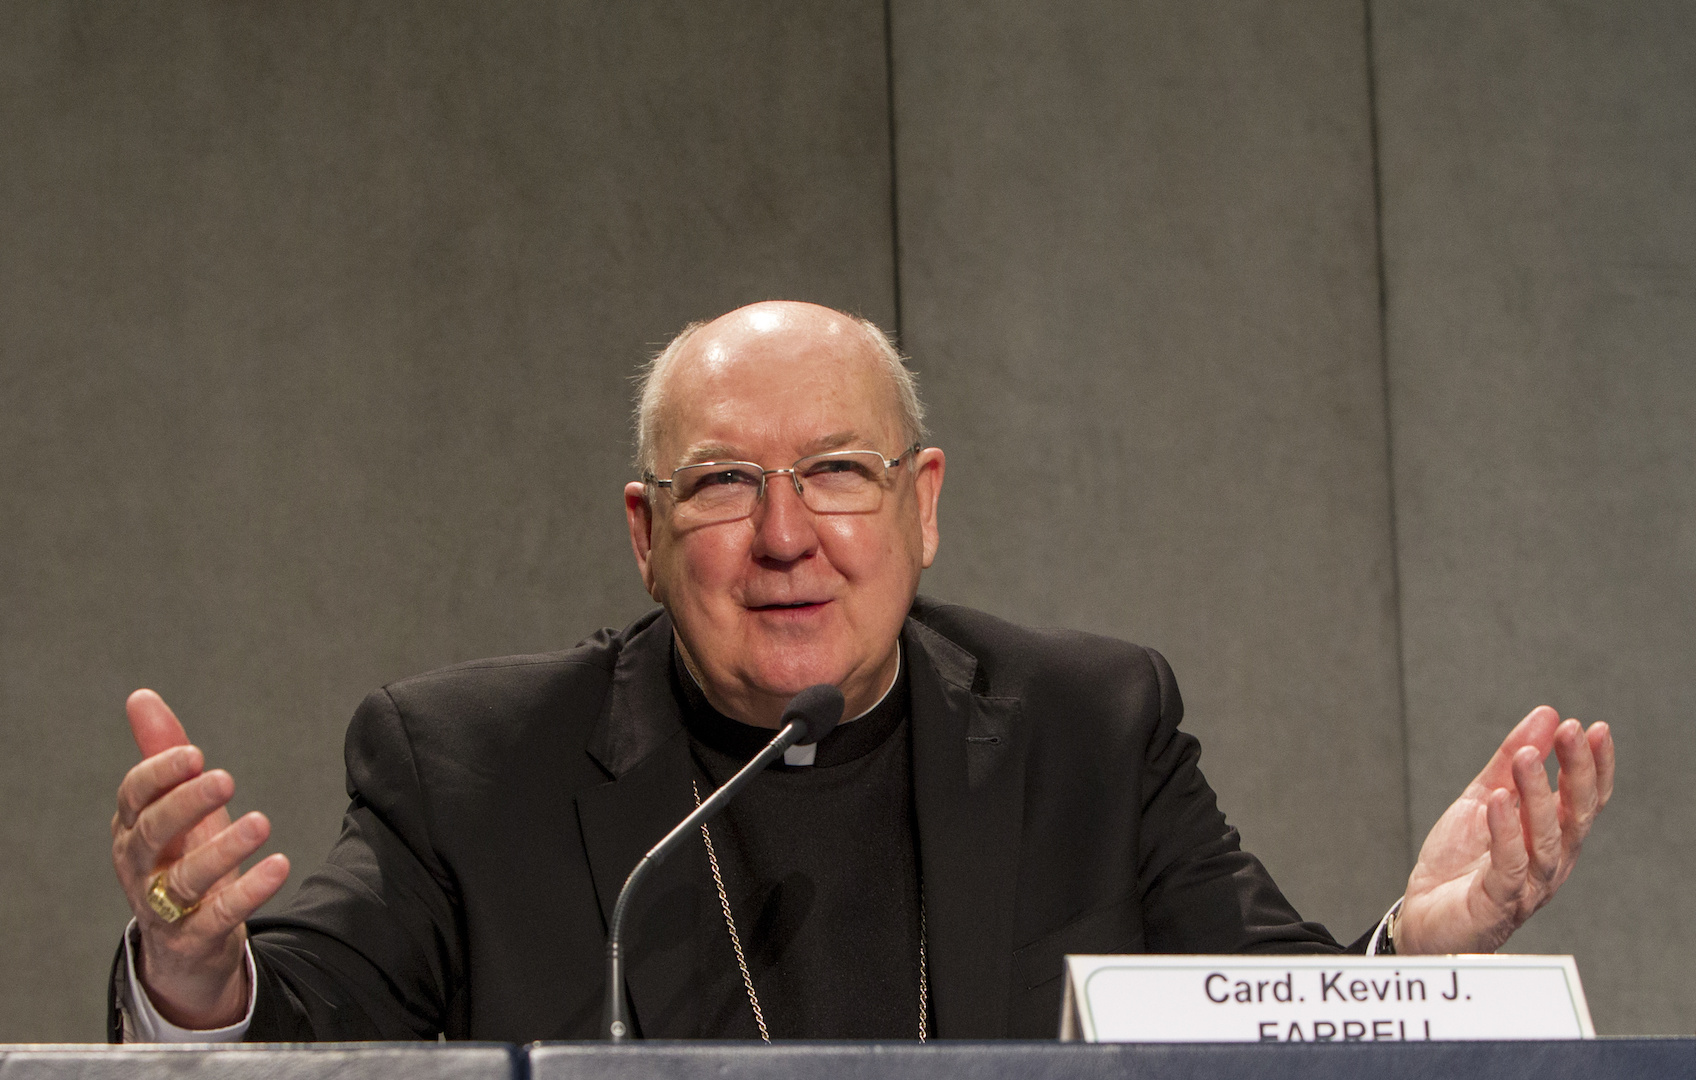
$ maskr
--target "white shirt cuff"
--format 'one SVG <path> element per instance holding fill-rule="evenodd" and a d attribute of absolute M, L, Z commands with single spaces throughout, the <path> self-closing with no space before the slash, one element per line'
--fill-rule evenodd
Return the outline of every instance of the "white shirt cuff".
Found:
<path fill-rule="evenodd" d="M 136 921 L 132 918 L 124 934 L 125 958 L 127 972 L 119 1002 L 124 1043 L 215 1043 L 238 1042 L 243 1038 L 253 1018 L 257 988 L 256 968 L 250 944 L 244 945 L 249 991 L 246 1015 L 238 1023 L 217 1029 L 197 1030 L 179 1027 L 161 1016 L 149 998 L 136 973 L 135 956 L 139 934 Z"/>

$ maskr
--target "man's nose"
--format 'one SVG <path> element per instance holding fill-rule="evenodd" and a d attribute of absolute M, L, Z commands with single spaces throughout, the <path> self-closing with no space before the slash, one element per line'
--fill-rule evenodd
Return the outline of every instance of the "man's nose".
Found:
<path fill-rule="evenodd" d="M 791 562 L 810 554 L 818 543 L 811 510 L 807 508 L 798 492 L 793 475 L 786 472 L 767 477 L 764 494 L 755 509 L 754 518 L 755 533 L 754 554 L 759 557 L 785 562 Z"/>

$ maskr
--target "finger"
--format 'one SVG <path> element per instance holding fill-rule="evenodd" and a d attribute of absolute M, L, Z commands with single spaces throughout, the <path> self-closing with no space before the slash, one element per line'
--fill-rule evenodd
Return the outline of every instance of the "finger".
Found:
<path fill-rule="evenodd" d="M 1497 789 L 1490 793 L 1486 806 L 1486 815 L 1490 838 L 1490 862 L 1481 880 L 1483 891 L 1494 904 L 1505 911 L 1510 909 L 1523 886 L 1528 870 L 1529 858 L 1514 793 L 1507 789 Z"/>
<path fill-rule="evenodd" d="M 135 742 L 144 757 L 151 757 L 174 746 L 186 745 L 189 741 L 183 728 L 174 713 L 156 692 L 145 688 L 134 691 L 126 701 L 126 713 Z"/>
<path fill-rule="evenodd" d="M 1589 744 L 1579 723 L 1569 719 L 1556 730 L 1555 751 L 1560 764 L 1558 790 L 1565 845 L 1570 853 L 1575 851 L 1586 835 L 1597 808 L 1596 766 Z"/>
<path fill-rule="evenodd" d="M 223 829 L 210 840 L 187 853 L 166 871 L 166 886 L 184 905 L 199 902 L 222 879 L 236 869 L 268 839 L 271 825 L 264 814 L 254 811 Z"/>
<path fill-rule="evenodd" d="M 138 874 L 147 874 L 157 865 L 170 846 L 206 817 L 226 805 L 234 793 L 234 781 L 224 770 L 212 770 L 195 779 L 179 785 L 144 809 L 138 816 L 135 828 L 130 832 L 129 857 Z"/>
<path fill-rule="evenodd" d="M 287 857 L 278 852 L 262 860 L 230 884 L 216 890 L 190 918 L 196 920 L 199 929 L 216 934 L 224 933 L 244 922 L 277 892 L 286 881 L 290 869 Z"/>
<path fill-rule="evenodd" d="M 1554 732 L 1560 721 L 1559 714 L 1551 707 L 1539 706 L 1527 714 L 1508 734 L 1473 783 L 1486 789 L 1509 788 L 1513 787 L 1512 764 L 1515 754 L 1525 746 L 1536 747 L 1538 760 L 1544 758 L 1552 747 Z"/>
<path fill-rule="evenodd" d="M 1525 834 L 1525 846 L 1529 854 L 1530 868 L 1542 885 L 1553 880 L 1561 864 L 1562 842 L 1557 798 L 1548 785 L 1541 758 L 1534 747 L 1527 746 L 1516 753 L 1513 759 L 1513 772 L 1519 798 L 1519 814 Z"/>
<path fill-rule="evenodd" d="M 147 758 L 129 770 L 118 789 L 118 818 L 124 828 L 133 828 L 139 815 L 146 807 L 180 784 L 201 774 L 204 767 L 204 756 L 198 748 L 191 746 L 178 746 Z"/>
<path fill-rule="evenodd" d="M 1588 729 L 1586 736 L 1595 763 L 1597 778 L 1597 810 L 1605 807 L 1611 797 L 1613 789 L 1615 772 L 1615 750 L 1610 727 L 1604 722 L 1597 722 Z"/>

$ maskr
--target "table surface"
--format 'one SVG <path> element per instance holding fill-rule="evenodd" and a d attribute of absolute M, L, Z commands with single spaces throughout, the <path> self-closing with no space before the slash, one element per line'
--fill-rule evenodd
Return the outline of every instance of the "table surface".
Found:
<path fill-rule="evenodd" d="M 813 1080 L 1111 1080 L 1171 1077 L 1186 1080 L 1340 1080 L 1359 1077 L 1377 1080 L 1478 1076 L 1496 1080 L 1552 1080 L 1624 1077 L 1696 1077 L 1696 1038 L 1528 1042 L 1333 1043 L 1324 1045 L 997 1043 L 792 1043 L 656 1042 L 611 1046 L 603 1043 L 477 1044 L 340 1044 L 112 1047 L 86 1044 L 0 1046 L 0 1080 L 225 1080 L 343 1080 L 351 1076 L 405 1080 Z"/>

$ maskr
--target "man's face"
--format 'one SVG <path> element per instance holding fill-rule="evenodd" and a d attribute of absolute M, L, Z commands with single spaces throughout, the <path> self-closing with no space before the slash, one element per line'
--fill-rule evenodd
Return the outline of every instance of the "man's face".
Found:
<path fill-rule="evenodd" d="M 745 722 L 774 726 L 789 696 L 821 681 L 843 688 L 849 717 L 874 703 L 896 670 L 896 640 L 923 568 L 930 565 L 937 547 L 936 506 L 944 469 L 942 451 L 932 448 L 905 457 L 893 471 L 877 511 L 816 514 L 802 503 L 787 475 L 768 477 L 764 495 L 749 517 L 703 525 L 681 520 L 669 492 L 635 483 L 626 486 L 627 515 L 637 560 L 650 594 L 668 608 L 686 657 L 716 707 Z M 838 313 L 809 304 L 770 303 L 737 310 L 696 332 L 667 373 L 656 439 L 656 474 L 663 479 L 680 466 L 708 461 L 749 461 L 770 469 L 788 467 L 800 457 L 833 450 L 876 450 L 889 459 L 906 450 L 895 393 L 861 327 Z"/>

